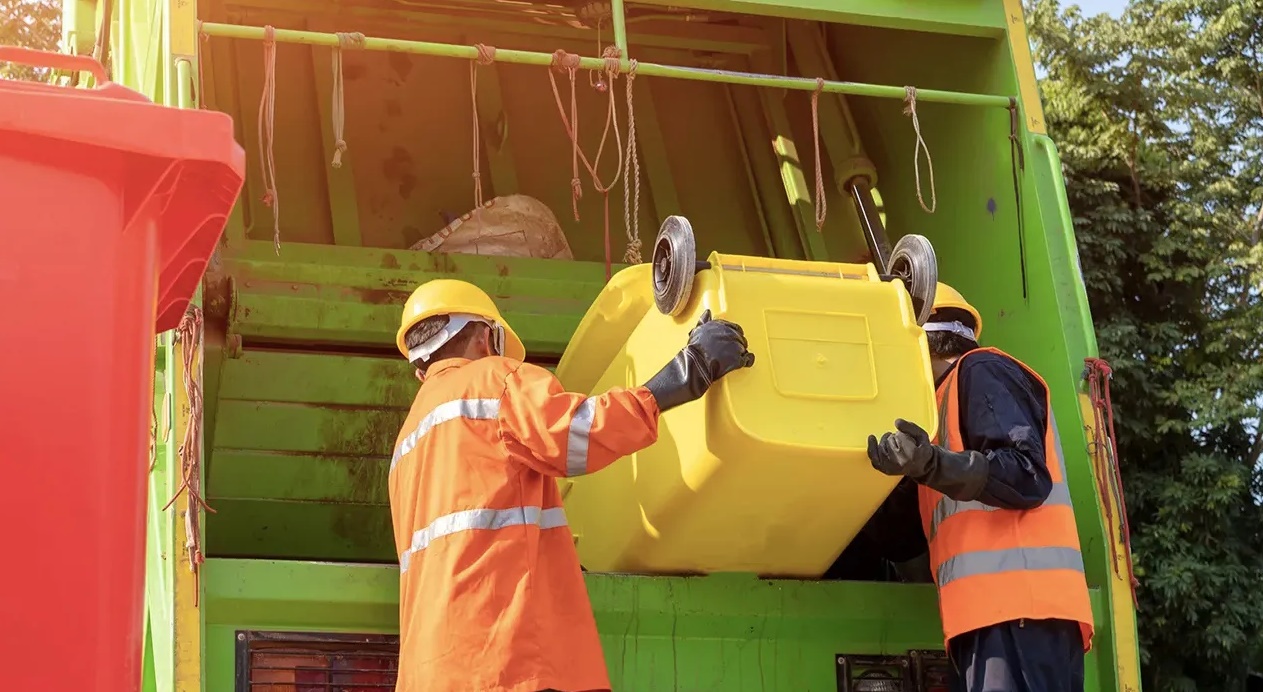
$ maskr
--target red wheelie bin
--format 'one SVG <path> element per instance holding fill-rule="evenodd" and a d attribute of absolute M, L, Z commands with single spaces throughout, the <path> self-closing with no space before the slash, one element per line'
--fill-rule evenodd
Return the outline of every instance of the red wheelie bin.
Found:
<path fill-rule="evenodd" d="M 213 252 L 244 179 L 244 152 L 234 140 L 231 118 L 221 113 L 160 107 L 134 91 L 107 82 L 101 65 L 87 58 L 0 47 L 0 60 L 95 73 L 98 88 L 78 89 L 31 82 L 0 81 L 0 338 L 0 560 L 3 564 L 0 603 L 4 689 L 130 692 L 140 687 L 143 627 L 144 551 L 148 434 L 153 392 L 155 334 L 177 326 Z"/>

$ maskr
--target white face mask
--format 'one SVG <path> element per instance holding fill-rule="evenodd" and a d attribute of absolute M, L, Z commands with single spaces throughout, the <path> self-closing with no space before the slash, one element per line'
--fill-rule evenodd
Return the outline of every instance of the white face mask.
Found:
<path fill-rule="evenodd" d="M 453 338 L 463 329 L 473 323 L 485 324 L 490 328 L 492 340 L 491 346 L 495 355 L 503 355 L 505 343 L 505 332 L 502 326 L 479 316 L 463 314 L 450 314 L 448 323 L 436 334 L 418 346 L 409 350 L 408 357 L 409 362 L 423 361 L 428 362 L 432 354 Z"/>
<path fill-rule="evenodd" d="M 976 342 L 977 340 L 974 330 L 958 321 L 953 321 L 949 322 L 928 322 L 922 326 L 925 332 L 951 332 Z"/>

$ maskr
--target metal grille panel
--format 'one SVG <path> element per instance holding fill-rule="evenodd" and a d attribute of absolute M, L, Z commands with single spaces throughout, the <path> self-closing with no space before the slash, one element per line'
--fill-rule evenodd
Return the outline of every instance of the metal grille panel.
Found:
<path fill-rule="evenodd" d="M 398 670 L 398 637 L 385 635 L 238 631 L 237 636 L 236 677 L 236 692 L 377 692 L 394 689 Z"/>

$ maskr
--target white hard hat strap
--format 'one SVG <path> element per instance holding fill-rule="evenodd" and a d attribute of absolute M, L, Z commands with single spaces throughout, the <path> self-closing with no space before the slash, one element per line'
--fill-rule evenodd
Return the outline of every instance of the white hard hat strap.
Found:
<path fill-rule="evenodd" d="M 952 321 L 950 322 L 928 322 L 923 325 L 923 329 L 927 332 L 951 332 L 977 342 L 975 330 L 965 325 L 959 321 Z"/>
<path fill-rule="evenodd" d="M 450 314 L 448 323 L 439 332 L 416 347 L 409 350 L 408 357 L 409 362 L 423 361 L 428 362 L 431 355 L 457 335 L 463 329 L 471 323 L 477 323 L 486 324 L 492 331 L 492 347 L 496 355 L 503 355 L 505 340 L 505 332 L 503 327 L 490 320 L 477 315 L 459 314 Z"/>

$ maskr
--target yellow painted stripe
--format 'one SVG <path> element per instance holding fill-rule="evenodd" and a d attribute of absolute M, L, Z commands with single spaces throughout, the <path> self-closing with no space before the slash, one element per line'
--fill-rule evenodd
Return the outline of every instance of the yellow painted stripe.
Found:
<path fill-rule="evenodd" d="M 1106 586 L 1109 595 L 1111 622 L 1110 628 L 1114 645 L 1113 657 L 1117 676 L 1119 692 L 1140 692 L 1139 651 L 1135 613 L 1129 581 L 1124 561 L 1127 549 L 1121 538 L 1119 527 L 1121 523 L 1120 508 L 1115 508 L 1114 525 L 1105 527 L 1108 539 L 1120 558 L 1119 568 L 1116 572 L 1111 564 L 1109 571 L 1110 578 Z M 1093 440 L 1095 433 L 1093 425 L 1095 418 L 1090 398 L 1085 392 L 1079 396 L 1087 441 Z M 1098 506 L 1103 508 L 1106 498 L 1101 497 L 1100 486 L 1095 484 Z"/>
<path fill-rule="evenodd" d="M 171 509 L 175 518 L 175 528 L 166 547 L 167 559 L 173 563 L 174 580 L 172 616 L 174 620 L 174 692 L 202 692 L 202 674 L 203 632 L 197 581 L 189 566 L 186 544 L 185 512 L 190 509 L 189 492 L 182 492 Z M 171 352 L 174 417 L 173 440 L 182 440 L 190 422 L 189 402 L 184 389 L 184 351 L 186 344 L 173 341 Z M 173 493 L 179 488 L 181 477 L 176 443 L 169 446 L 172 460 L 168 492 Z M 200 355 L 194 361 L 194 367 L 201 369 Z M 193 511 L 201 511 L 194 503 Z M 199 525 L 204 526 L 204 515 Z"/>
<path fill-rule="evenodd" d="M 172 59 L 181 58 L 194 59 L 197 53 L 197 5 L 196 0 L 167 0 L 169 16 L 169 44 Z"/>
<path fill-rule="evenodd" d="M 1003 5 L 1009 42 L 1016 68 L 1021 103 L 1026 119 L 1027 130 L 1035 134 L 1046 134 L 1044 116 L 1037 86 L 1033 62 L 1022 7 L 1020 0 L 1003 0 Z"/>

